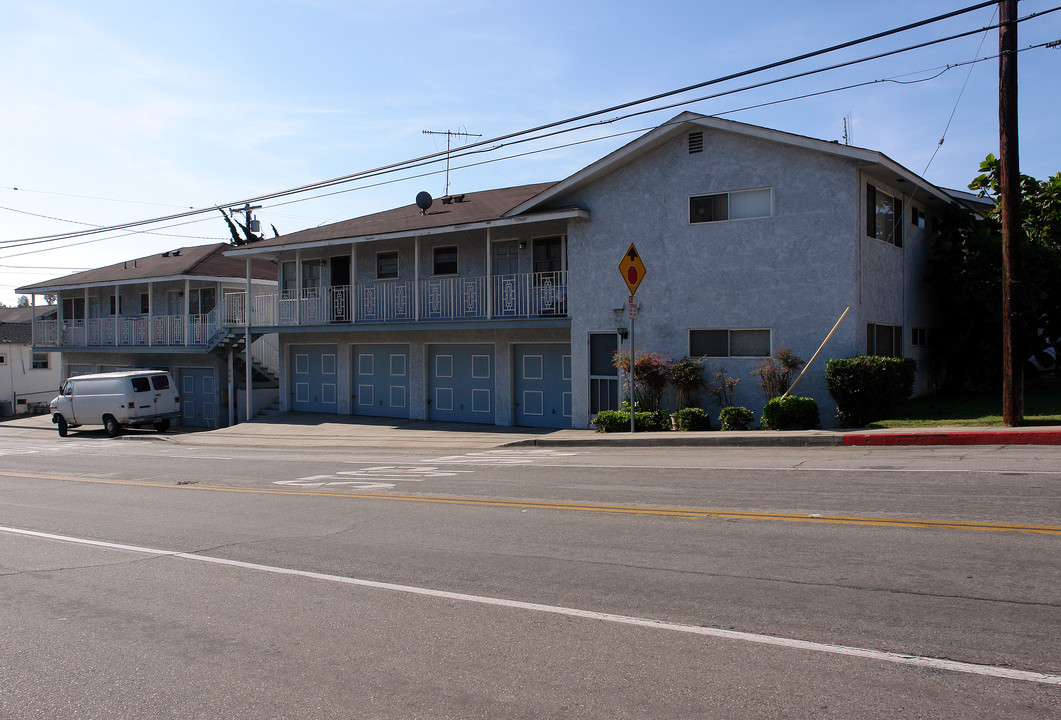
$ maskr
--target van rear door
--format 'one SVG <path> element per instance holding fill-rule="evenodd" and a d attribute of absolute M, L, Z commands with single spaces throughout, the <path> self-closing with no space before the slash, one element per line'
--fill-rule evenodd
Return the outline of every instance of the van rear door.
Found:
<path fill-rule="evenodd" d="M 131 380 L 133 395 L 132 403 L 129 413 L 130 418 L 150 417 L 156 414 L 155 405 L 155 394 L 148 376 L 133 376 Z"/>
<path fill-rule="evenodd" d="M 170 378 L 167 374 L 160 374 L 151 377 L 152 386 L 155 393 L 155 400 L 156 412 L 160 414 L 174 413 L 179 412 L 176 391 L 172 386 Z"/>

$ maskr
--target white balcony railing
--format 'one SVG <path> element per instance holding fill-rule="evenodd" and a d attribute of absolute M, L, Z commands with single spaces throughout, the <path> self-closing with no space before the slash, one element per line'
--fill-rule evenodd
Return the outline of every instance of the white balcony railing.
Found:
<path fill-rule="evenodd" d="M 254 295 L 249 305 L 251 326 L 262 327 L 364 323 L 434 322 L 567 316 L 567 272 L 544 272 L 506 275 L 432 278 L 419 281 L 380 281 L 347 286 L 325 287 Z M 248 305 L 244 292 L 226 293 L 221 303 L 208 314 L 116 317 L 81 320 L 39 320 L 35 322 L 36 344 L 48 347 L 109 347 L 182 346 L 209 347 L 226 330 L 246 325 Z"/>

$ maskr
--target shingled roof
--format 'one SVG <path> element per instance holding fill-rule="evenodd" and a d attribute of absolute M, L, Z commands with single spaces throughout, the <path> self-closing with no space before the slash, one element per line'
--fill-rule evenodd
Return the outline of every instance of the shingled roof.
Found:
<path fill-rule="evenodd" d="M 414 203 L 405 206 L 263 240 L 250 245 L 227 249 L 232 255 L 249 254 L 272 247 L 325 243 L 329 241 L 392 235 L 413 234 L 438 228 L 458 229 L 463 226 L 501 220 L 510 210 L 548 189 L 554 184 L 550 182 L 475 192 L 435 199 L 426 213 Z"/>
<path fill-rule="evenodd" d="M 187 247 L 122 262 L 18 288 L 17 293 L 39 293 L 81 287 L 154 281 L 192 277 L 216 279 L 246 279 L 245 259 L 226 257 L 222 252 L 233 247 L 227 244 L 219 244 Z M 276 280 L 277 272 L 275 263 L 265 260 L 252 260 L 251 275 L 253 279 Z"/>

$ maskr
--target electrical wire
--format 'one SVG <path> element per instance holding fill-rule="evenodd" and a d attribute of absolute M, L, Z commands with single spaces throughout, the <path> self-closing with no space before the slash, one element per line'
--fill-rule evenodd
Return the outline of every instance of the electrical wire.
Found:
<path fill-rule="evenodd" d="M 497 145 L 516 138 L 549 130 L 603 115 L 686 93 L 716 84 L 766 71 L 918 28 L 978 10 L 995 4 L 995 2 L 982 2 L 970 6 L 888 30 L 735 73 L 591 112 L 467 145 L 464 150 Z M 447 152 L 437 152 L 424 156 L 330 179 L 212 207 L 195 209 L 181 213 L 73 233 L 64 233 L 3 241 L 0 244 L 15 243 L 26 244 L 37 241 L 55 241 L 111 231 L 128 229 L 210 212 L 225 207 L 265 201 L 306 192 L 373 176 L 384 171 L 394 171 L 415 167 L 420 163 L 452 155 Z M 846 66 L 855 62 L 835 65 L 828 69 Z M 914 47 L 924 47 L 925 43 Z"/>

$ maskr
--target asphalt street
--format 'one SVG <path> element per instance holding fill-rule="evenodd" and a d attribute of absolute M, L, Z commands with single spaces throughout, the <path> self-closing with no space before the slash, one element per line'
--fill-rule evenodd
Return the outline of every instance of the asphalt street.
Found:
<path fill-rule="evenodd" d="M 459 436 L 447 447 L 276 448 L 177 442 L 145 433 L 112 441 L 92 432 L 60 441 L 53 433 L 6 433 L 0 430 L 0 718 L 160 717 L 395 718 L 891 717 L 1040 718 L 1061 716 L 1061 447 L 783 448 L 462 447 Z"/>

